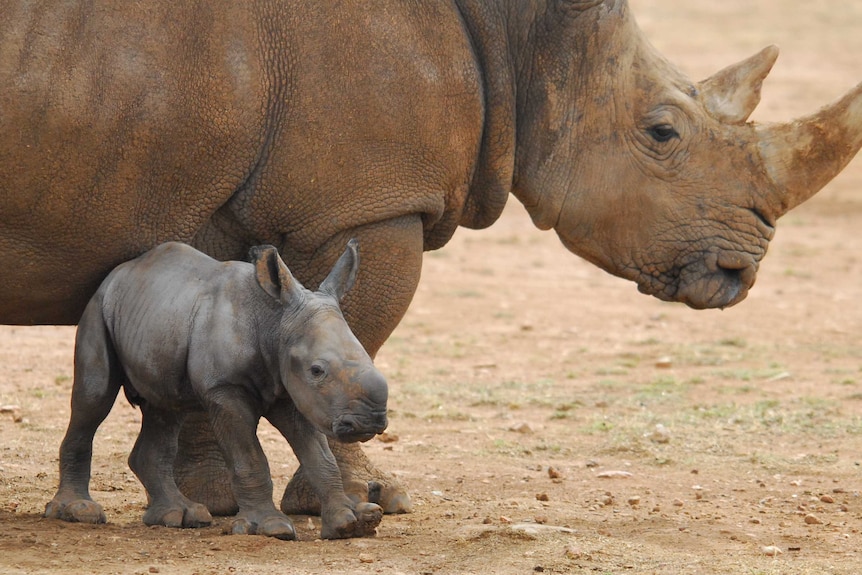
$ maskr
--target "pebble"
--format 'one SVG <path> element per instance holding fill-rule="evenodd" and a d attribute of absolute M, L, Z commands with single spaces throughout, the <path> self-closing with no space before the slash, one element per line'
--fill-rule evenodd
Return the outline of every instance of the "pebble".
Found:
<path fill-rule="evenodd" d="M 655 428 L 652 432 L 647 435 L 648 439 L 653 442 L 662 444 L 669 443 L 671 436 L 670 432 L 664 425 L 660 424 L 656 424 Z"/>
<path fill-rule="evenodd" d="M 775 546 L 762 546 L 762 551 L 765 555 L 773 557 L 778 555 L 782 553 L 782 551 L 779 547 Z"/>
<path fill-rule="evenodd" d="M 529 424 L 525 422 L 521 422 L 514 424 L 507 429 L 511 431 L 523 434 L 527 434 L 532 433 L 533 430 Z"/>
<path fill-rule="evenodd" d="M 828 495 L 823 494 L 825 495 L 820 496 L 819 500 L 824 503 L 834 503 L 834 498 Z"/>
<path fill-rule="evenodd" d="M 562 473 L 560 471 L 553 467 L 549 466 L 548 469 L 548 476 L 552 479 L 558 479 L 563 477 Z"/>
<path fill-rule="evenodd" d="M 393 433 L 384 432 L 377 435 L 377 440 L 384 443 L 393 443 L 399 441 L 399 436 Z"/>
<path fill-rule="evenodd" d="M 655 367 L 665 369 L 671 368 L 673 364 L 671 358 L 667 356 L 663 356 L 658 359 L 655 364 Z"/>
<path fill-rule="evenodd" d="M 627 503 L 631 506 L 634 507 L 638 505 L 639 505 L 641 500 L 639 496 L 632 496 L 627 499 Z"/>
<path fill-rule="evenodd" d="M 20 406 L 16 405 L 5 405 L 0 407 L 0 413 L 5 414 L 11 414 L 13 422 L 18 423 L 23 423 L 23 418 Z"/>
<path fill-rule="evenodd" d="M 633 476 L 632 472 L 617 470 L 609 470 L 598 473 L 596 477 L 601 478 L 628 478 Z"/>
<path fill-rule="evenodd" d="M 359 556 L 359 561 L 363 563 L 374 563 L 376 559 L 374 555 L 367 553 L 360 553 Z"/>
<path fill-rule="evenodd" d="M 541 492 L 543 493 L 540 493 L 536 494 L 536 499 L 539 501 L 549 501 L 549 497 L 547 493 Z"/>
<path fill-rule="evenodd" d="M 808 514 L 804 516 L 804 522 L 809 525 L 822 524 L 822 522 L 816 515 L 812 514 Z"/>

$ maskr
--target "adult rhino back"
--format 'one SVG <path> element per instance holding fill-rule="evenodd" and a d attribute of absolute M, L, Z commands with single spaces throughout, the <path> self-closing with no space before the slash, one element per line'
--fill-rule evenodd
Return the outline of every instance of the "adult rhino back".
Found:
<path fill-rule="evenodd" d="M 435 2 L 417 7 L 307 2 L 218 2 L 197 6 L 155 1 L 141 5 L 106 1 L 58 6 L 50 2 L 4 3 L 0 32 L 0 134 L 0 181 L 3 227 L 0 231 L 0 265 L 12 270 L 0 292 L 0 320 L 9 323 L 75 323 L 89 295 L 112 266 L 166 240 L 186 241 L 219 258 L 242 258 L 251 244 L 272 243 L 288 253 L 305 281 L 320 280 L 326 268 L 314 257 L 328 241 L 336 247 L 356 228 L 406 217 L 417 217 L 426 249 L 444 245 L 461 221 L 470 219 L 464 208 L 482 126 L 482 105 L 475 63 L 457 13 Z M 473 201 L 468 209 L 478 213 L 483 202 Z M 51 254 L 36 260 L 26 254 Z"/>
<path fill-rule="evenodd" d="M 259 153 L 264 124 L 262 101 L 266 91 L 254 17 L 248 10 L 226 4 L 203 4 L 96 2 L 91 3 L 3 2 L 0 26 L 0 166 L 0 264 L 5 270 L 0 298 L 0 320 L 9 323 L 75 323 L 87 299 L 110 268 L 167 239 L 191 240 L 204 222 L 250 177 Z"/>

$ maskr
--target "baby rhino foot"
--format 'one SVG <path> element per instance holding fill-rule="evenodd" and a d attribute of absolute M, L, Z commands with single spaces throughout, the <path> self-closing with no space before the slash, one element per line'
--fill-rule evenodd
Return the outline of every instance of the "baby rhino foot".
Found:
<path fill-rule="evenodd" d="M 324 517 L 321 533 L 321 537 L 325 539 L 337 539 L 372 536 L 376 535 L 376 529 L 383 517 L 383 509 L 379 506 L 372 503 L 361 502 L 356 504 L 355 511 L 348 508 L 341 508 L 330 516 Z"/>
<path fill-rule="evenodd" d="M 272 512 L 265 514 L 240 513 L 230 524 L 230 533 L 241 535 L 260 535 L 274 537 L 283 540 L 296 540 L 296 532 L 293 523 L 287 516 L 275 511 Z"/>
<path fill-rule="evenodd" d="M 47 504 L 44 516 L 48 518 L 58 519 L 69 522 L 76 522 L 98 524 L 106 522 L 106 517 L 101 505 L 89 499 L 75 499 L 70 501 L 64 502 L 56 498 Z"/>
<path fill-rule="evenodd" d="M 209 526 L 212 522 L 212 516 L 204 505 L 192 502 L 179 504 L 165 505 L 151 505 L 143 516 L 143 522 L 147 525 L 160 525 L 175 528 L 195 528 Z"/>

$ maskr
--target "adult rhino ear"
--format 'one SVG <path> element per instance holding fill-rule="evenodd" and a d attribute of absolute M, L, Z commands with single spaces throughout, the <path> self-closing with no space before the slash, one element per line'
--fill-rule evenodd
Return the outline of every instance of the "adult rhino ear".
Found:
<path fill-rule="evenodd" d="M 348 243 L 346 248 L 327 277 L 321 284 L 319 290 L 333 296 L 340 302 L 344 296 L 352 287 L 355 282 L 359 265 L 358 240 L 352 238 Z"/>
<path fill-rule="evenodd" d="M 295 299 L 300 292 L 301 286 L 298 281 L 294 278 L 280 256 L 277 249 L 271 245 L 253 246 L 249 253 L 249 258 L 255 267 L 257 282 L 264 291 L 273 298 L 285 304 Z"/>
<path fill-rule="evenodd" d="M 702 95 L 704 104 L 711 115 L 724 123 L 741 124 L 747 120 L 760 101 L 762 83 L 772 68 L 779 54 L 778 48 L 772 45 L 743 61 L 723 69 L 699 84 L 699 89 Z"/>

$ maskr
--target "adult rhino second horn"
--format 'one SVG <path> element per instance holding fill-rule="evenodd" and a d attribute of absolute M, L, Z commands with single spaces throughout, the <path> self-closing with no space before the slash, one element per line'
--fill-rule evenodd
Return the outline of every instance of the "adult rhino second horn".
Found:
<path fill-rule="evenodd" d="M 757 126 L 760 153 L 767 173 L 776 187 L 776 218 L 810 198 L 838 174 L 853 158 L 862 146 L 862 82 L 841 98 L 812 115 L 786 123 Z"/>

